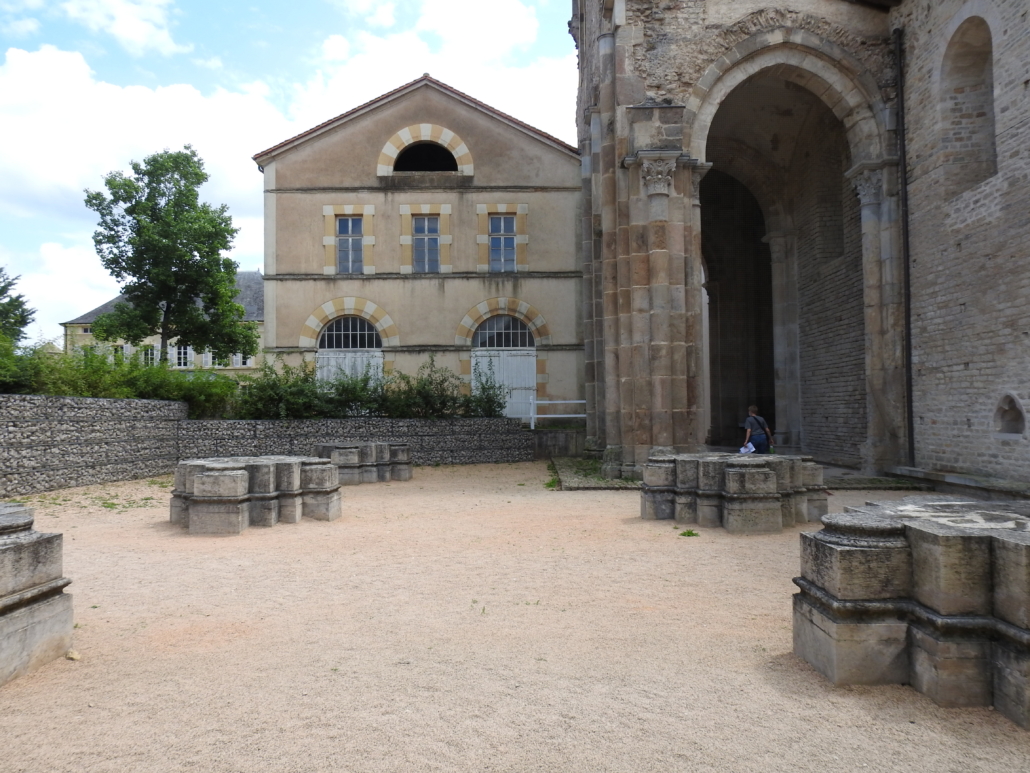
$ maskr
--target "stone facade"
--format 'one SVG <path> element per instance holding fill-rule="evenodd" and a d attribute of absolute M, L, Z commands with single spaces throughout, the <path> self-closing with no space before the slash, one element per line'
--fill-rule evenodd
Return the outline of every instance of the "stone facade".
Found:
<path fill-rule="evenodd" d="M 570 28 L 580 52 L 579 137 L 583 168 L 584 341 L 589 447 L 605 453 L 607 474 L 637 477 L 650 454 L 740 444 L 747 405 L 755 402 L 776 431 L 777 446 L 876 472 L 903 464 L 1025 479 L 1030 453 L 1023 402 L 1029 399 L 1027 236 L 1026 63 L 1030 53 L 1023 0 L 876 1 L 798 0 L 772 8 L 756 0 L 574 0 Z"/>
<path fill-rule="evenodd" d="M 515 419 L 398 420 L 370 419 L 277 421 L 188 421 L 186 404 L 173 402 L 10 395 L 0 395 L 0 498 L 115 480 L 126 480 L 173 472 L 178 460 L 216 456 L 313 455 L 319 443 L 335 443 L 341 440 L 409 444 L 412 464 L 465 464 L 526 461 L 534 459 L 534 436 Z"/>
<path fill-rule="evenodd" d="M 794 651 L 835 684 L 910 684 L 944 707 L 992 705 L 1016 723 L 1030 730 L 1030 504 L 973 501 L 938 495 L 849 509 L 848 513 L 825 516 L 823 531 L 801 534 L 801 577 L 794 579 L 801 591 L 794 596 Z"/>
<path fill-rule="evenodd" d="M 426 76 L 255 155 L 265 185 L 265 348 L 291 364 L 314 361 L 322 378 L 340 371 L 359 375 L 365 367 L 414 373 L 430 355 L 471 383 L 475 364 L 493 363 L 496 379 L 513 389 L 508 416 L 529 416 L 532 399 L 582 400 L 582 341 L 577 299 L 582 279 L 578 269 L 580 166 L 577 149 Z M 477 330 L 488 331 L 500 323 L 525 335 L 476 339 Z M 367 331 L 363 337 L 344 338 L 334 333 L 342 328 Z"/>
<path fill-rule="evenodd" d="M 67 653 L 71 647 L 73 626 L 72 597 L 63 591 L 71 581 L 63 576 L 63 537 L 59 534 L 42 534 L 32 530 L 33 520 L 32 511 L 19 505 L 0 504 L 0 686 L 17 677 Z"/>

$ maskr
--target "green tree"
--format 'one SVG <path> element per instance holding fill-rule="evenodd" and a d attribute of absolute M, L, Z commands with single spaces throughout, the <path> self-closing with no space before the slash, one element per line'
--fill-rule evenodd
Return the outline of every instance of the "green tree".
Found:
<path fill-rule="evenodd" d="M 236 263 L 221 254 L 230 248 L 236 232 L 225 204 L 216 207 L 200 202 L 198 188 L 209 179 L 199 156 L 189 144 L 181 151 L 163 151 L 131 164 L 132 176 L 115 171 L 103 178 L 108 193 L 86 190 L 85 206 L 99 214 L 99 225 L 93 239 L 103 266 L 119 281 L 124 298 L 111 313 L 100 315 L 93 324 L 93 335 L 100 340 L 123 340 L 138 346 L 147 336 L 161 335 L 161 359 L 166 361 L 171 340 L 200 352 L 210 351 L 217 360 L 237 353 L 252 355 L 257 351 L 258 334 L 255 324 L 243 322 L 244 308 L 235 302 Z"/>
<path fill-rule="evenodd" d="M 24 329 L 33 321 L 35 312 L 27 306 L 24 296 L 20 294 L 13 294 L 12 290 L 19 277 L 8 277 L 4 268 L 0 266 L 0 334 L 8 339 L 12 344 L 17 345 L 24 336 Z"/>

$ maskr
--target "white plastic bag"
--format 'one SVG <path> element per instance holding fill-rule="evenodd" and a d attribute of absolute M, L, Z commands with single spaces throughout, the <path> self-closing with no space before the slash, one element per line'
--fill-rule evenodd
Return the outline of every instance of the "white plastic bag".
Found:
<path fill-rule="evenodd" d="M 741 447 L 739 451 L 740 454 L 747 454 L 754 453 L 755 449 L 752 443 L 748 442 L 745 446 Z"/>

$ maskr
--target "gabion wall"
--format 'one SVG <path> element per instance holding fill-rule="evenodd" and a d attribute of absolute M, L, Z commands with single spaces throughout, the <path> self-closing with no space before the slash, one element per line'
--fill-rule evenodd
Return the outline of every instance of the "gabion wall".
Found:
<path fill-rule="evenodd" d="M 534 458 L 533 434 L 522 429 L 518 419 L 472 419 L 432 420 L 368 419 L 278 421 L 188 421 L 186 404 L 176 402 L 11 395 L 0 395 L 0 498 L 74 486 L 172 473 L 178 460 L 213 456 L 312 455 L 317 444 L 344 441 L 409 443 L 413 464 L 463 464 L 530 461 Z"/>

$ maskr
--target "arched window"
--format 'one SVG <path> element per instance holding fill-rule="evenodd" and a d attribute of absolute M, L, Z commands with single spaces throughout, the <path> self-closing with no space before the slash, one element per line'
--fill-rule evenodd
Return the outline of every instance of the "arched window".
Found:
<path fill-rule="evenodd" d="M 945 53 L 941 75 L 941 161 L 943 166 L 947 196 L 953 197 L 994 175 L 997 170 L 995 130 L 992 35 L 987 22 L 981 17 L 971 17 L 960 25 L 951 39 Z"/>
<path fill-rule="evenodd" d="M 381 337 L 375 327 L 369 322 L 361 317 L 347 316 L 334 319 L 326 325 L 319 338 L 319 349 L 329 349 L 333 350 L 348 349 L 382 349 Z"/>
<path fill-rule="evenodd" d="M 374 325 L 364 318 L 353 316 L 345 316 L 330 321 L 323 329 L 319 337 L 316 358 L 316 376 L 322 380 L 331 380 L 342 377 L 358 378 L 367 374 L 376 377 L 381 376 L 383 369 L 382 339 Z"/>
<path fill-rule="evenodd" d="M 535 340 L 533 334 L 525 323 L 516 317 L 505 315 L 499 315 L 488 318 L 481 323 L 474 333 L 472 344 L 473 348 L 530 348 L 535 347 Z"/>
<path fill-rule="evenodd" d="M 420 142 L 408 146 L 398 155 L 393 167 L 395 172 L 458 172 L 457 162 L 454 156 L 447 148 L 433 142 Z"/>

